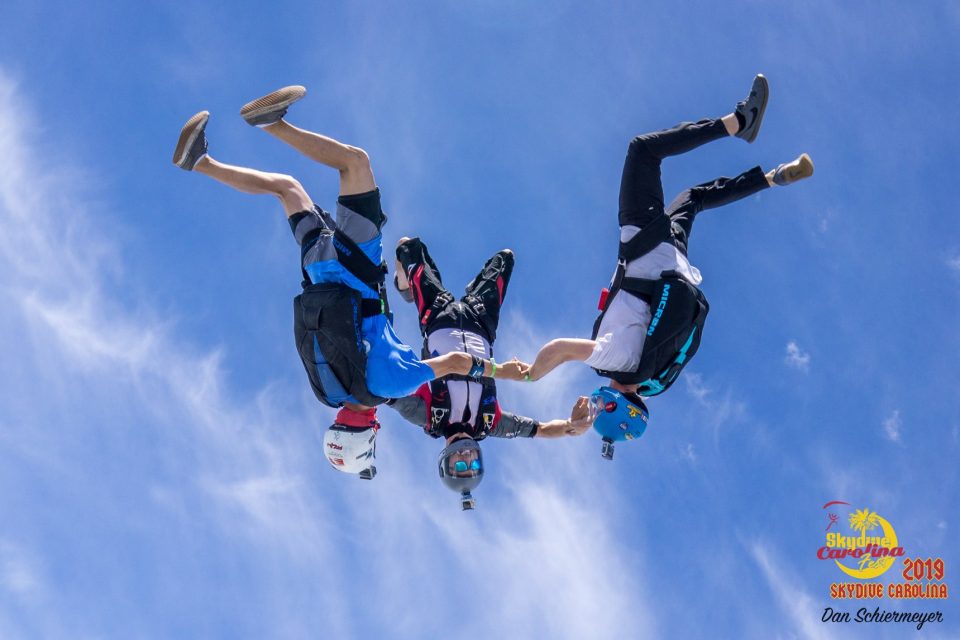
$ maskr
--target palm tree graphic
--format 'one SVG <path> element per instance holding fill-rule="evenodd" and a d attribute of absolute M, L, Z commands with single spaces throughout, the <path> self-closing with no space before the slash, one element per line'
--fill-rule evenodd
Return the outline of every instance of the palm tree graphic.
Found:
<path fill-rule="evenodd" d="M 852 529 L 859 531 L 863 535 L 879 526 L 879 516 L 868 509 L 862 509 L 851 514 L 849 518 L 849 523 Z M 881 559 L 870 562 L 872 559 L 871 554 L 863 554 L 859 561 L 859 566 L 861 570 L 869 563 L 871 567 L 876 565 L 882 561 Z"/>

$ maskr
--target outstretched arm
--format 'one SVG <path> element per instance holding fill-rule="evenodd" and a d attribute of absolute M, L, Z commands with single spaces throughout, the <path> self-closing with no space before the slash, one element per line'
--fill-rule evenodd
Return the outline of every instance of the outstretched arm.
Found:
<path fill-rule="evenodd" d="M 506 363 L 497 364 L 495 370 L 491 360 L 477 358 L 482 364 L 482 372 L 471 373 L 475 363 L 474 356 L 461 352 L 451 352 L 428 359 L 424 361 L 434 372 L 436 379 L 450 374 L 473 375 L 500 379 L 519 380 L 523 379 L 523 372 L 530 367 L 526 364 L 517 360 L 512 360 Z"/>
<path fill-rule="evenodd" d="M 439 378 L 451 374 L 468 374 L 473 364 L 473 359 L 471 355 L 461 352 L 450 352 L 445 354 L 424 360 L 424 363 L 431 367 L 434 373 L 434 378 Z"/>
<path fill-rule="evenodd" d="M 552 438 L 567 436 L 579 436 L 588 431 L 594 421 L 590 419 L 589 410 L 589 399 L 582 395 L 576 402 L 573 408 L 569 419 L 549 421 L 541 424 L 536 433 L 537 437 Z"/>
<path fill-rule="evenodd" d="M 504 411 L 496 425 L 489 431 L 488 435 L 501 438 L 530 437 L 556 438 L 571 435 L 581 435 L 589 429 L 593 422 L 590 418 L 589 401 L 586 397 L 582 397 L 577 400 L 573 408 L 569 419 L 559 419 L 541 423 L 528 417 L 520 416 Z"/>
<path fill-rule="evenodd" d="M 559 365 L 572 360 L 581 361 L 586 360 L 592 353 L 596 343 L 592 340 L 583 339 L 561 338 L 550 341 L 542 347 L 533 364 L 525 373 L 529 376 L 529 380 L 539 380 Z"/>

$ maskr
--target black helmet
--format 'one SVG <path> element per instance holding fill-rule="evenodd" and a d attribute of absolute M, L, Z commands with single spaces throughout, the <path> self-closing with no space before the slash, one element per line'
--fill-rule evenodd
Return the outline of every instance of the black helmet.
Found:
<path fill-rule="evenodd" d="M 441 452 L 438 461 L 439 474 L 442 481 L 448 488 L 461 494 L 461 505 L 463 510 L 469 510 L 474 508 L 475 502 L 470 492 L 482 481 L 484 471 L 481 448 L 477 441 L 467 436 L 465 436 L 447 445 Z"/>

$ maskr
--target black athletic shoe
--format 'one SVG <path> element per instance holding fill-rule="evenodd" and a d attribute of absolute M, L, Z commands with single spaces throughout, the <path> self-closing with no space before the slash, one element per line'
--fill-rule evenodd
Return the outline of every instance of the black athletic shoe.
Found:
<path fill-rule="evenodd" d="M 744 123 L 741 129 L 735 135 L 751 143 L 755 140 L 759 132 L 769 95 L 769 87 L 766 79 L 762 74 L 758 74 L 754 79 L 750 93 L 746 99 L 738 103 L 736 107 L 736 113 L 742 117 Z"/>
<path fill-rule="evenodd" d="M 779 165 L 774 173 L 773 179 L 774 183 L 781 186 L 785 186 L 814 175 L 814 166 L 809 155 L 804 153 L 792 162 Z"/>
<path fill-rule="evenodd" d="M 209 118 L 209 111 L 201 111 L 190 118 L 182 129 L 173 156 L 173 163 L 184 170 L 192 171 L 199 160 L 207 154 L 208 145 L 204 131 Z"/>
<path fill-rule="evenodd" d="M 302 98 L 306 93 L 304 86 L 294 85 L 285 87 L 248 103 L 241 108 L 240 113 L 247 123 L 253 126 L 267 126 L 275 123 L 282 119 L 290 105 Z"/>

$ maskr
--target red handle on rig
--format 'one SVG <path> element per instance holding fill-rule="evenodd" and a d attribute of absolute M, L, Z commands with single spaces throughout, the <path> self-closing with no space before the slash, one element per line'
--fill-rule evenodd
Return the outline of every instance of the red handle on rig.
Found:
<path fill-rule="evenodd" d="M 598 305 L 598 310 L 603 311 L 605 308 L 608 296 L 610 292 L 608 288 L 603 288 L 601 291 L 600 297 Z"/>

